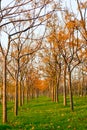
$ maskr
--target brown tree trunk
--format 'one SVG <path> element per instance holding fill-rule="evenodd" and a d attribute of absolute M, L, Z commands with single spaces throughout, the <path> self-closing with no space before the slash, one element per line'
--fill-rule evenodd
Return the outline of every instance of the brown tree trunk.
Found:
<path fill-rule="evenodd" d="M 27 102 L 28 104 L 28 87 L 26 91 L 26 96 Z"/>
<path fill-rule="evenodd" d="M 55 99 L 55 90 L 54 81 L 52 79 L 52 87 L 51 85 L 52 89 L 52 94 L 51 92 L 52 96 L 52 100 L 54 103 Z"/>
<path fill-rule="evenodd" d="M 24 103 L 24 90 L 22 90 L 22 106 Z"/>
<path fill-rule="evenodd" d="M 58 91 L 59 87 L 59 79 L 58 79 L 56 87 L 56 102 L 59 102 L 59 91 L 58 93 L 59 89 Z"/>
<path fill-rule="evenodd" d="M 54 87 L 54 102 L 56 102 L 56 90 L 57 92 L 56 88 L 56 84 Z"/>
<path fill-rule="evenodd" d="M 22 103 L 21 96 L 22 98 L 21 93 L 21 81 L 20 79 L 19 91 L 19 106 L 22 106 Z"/>
<path fill-rule="evenodd" d="M 83 92 L 84 84 L 84 75 L 82 71 L 82 78 L 81 89 L 81 96 L 83 96 Z"/>
<path fill-rule="evenodd" d="M 2 88 L 0 86 L 0 102 L 1 104 L 2 94 Z"/>
<path fill-rule="evenodd" d="M 16 74 L 16 75 L 15 88 L 15 108 L 14 113 L 15 111 L 15 116 L 19 115 L 18 114 L 18 74 Z"/>
<path fill-rule="evenodd" d="M 80 82 L 79 80 L 78 87 L 78 96 L 80 96 Z"/>
<path fill-rule="evenodd" d="M 29 96 L 28 85 L 26 90 L 26 94 L 27 104 L 29 100 Z"/>
<path fill-rule="evenodd" d="M 32 100 L 34 97 L 34 88 L 32 88 Z"/>
<path fill-rule="evenodd" d="M 7 106 L 6 93 L 6 75 L 7 77 L 6 72 L 6 63 L 7 57 L 5 55 L 3 58 L 3 123 L 6 123 L 7 121 Z"/>
<path fill-rule="evenodd" d="M 36 89 L 36 96 L 38 99 L 39 95 L 39 89 Z"/>
<path fill-rule="evenodd" d="M 52 92 L 52 101 L 56 101 L 54 100 L 55 98 L 55 90 L 53 89 L 55 89 L 53 85 L 52 89 L 53 87 Z"/>
<path fill-rule="evenodd" d="M 59 89 L 58 91 L 59 87 L 60 80 L 61 72 L 61 64 L 59 64 L 59 74 L 57 71 L 57 77 L 56 81 L 57 79 L 56 91 L 56 102 L 59 102 Z"/>
<path fill-rule="evenodd" d="M 14 113 L 15 111 L 15 116 L 19 115 L 18 114 L 18 88 L 19 76 L 19 67 L 20 69 L 19 64 L 19 53 L 18 53 L 17 66 L 17 70 L 15 76 L 16 80 L 15 78 L 16 81 L 15 86 L 15 108 Z M 19 52 L 19 51 L 18 50 L 18 52 Z"/>
<path fill-rule="evenodd" d="M 68 105 L 67 104 L 66 95 L 66 66 L 65 64 L 64 73 L 64 86 L 63 90 L 64 100 L 64 106 Z"/>
<path fill-rule="evenodd" d="M 28 97 L 29 95 L 28 91 L 29 87 L 28 88 L 29 84 L 29 82 L 26 77 L 26 101 L 28 104 Z"/>
<path fill-rule="evenodd" d="M 71 77 L 71 73 L 70 69 L 68 69 L 69 75 L 69 88 L 70 100 L 70 108 L 72 112 L 74 110 L 73 103 L 73 97 L 72 88 Z"/>
<path fill-rule="evenodd" d="M 22 79 L 22 106 L 24 103 L 24 81 Z"/>

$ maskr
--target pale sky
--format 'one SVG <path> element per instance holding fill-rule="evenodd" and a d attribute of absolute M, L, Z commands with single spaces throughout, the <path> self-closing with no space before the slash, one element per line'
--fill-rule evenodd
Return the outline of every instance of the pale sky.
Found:
<path fill-rule="evenodd" d="M 4 7 L 12 1 L 14 0 L 1 0 L 1 6 Z"/>
<path fill-rule="evenodd" d="M 76 4 L 76 0 L 63 0 L 64 3 L 64 7 L 67 6 L 69 10 L 71 9 L 72 10 L 72 12 L 76 12 L 76 9 L 77 9 L 77 4 Z M 6 7 L 11 2 L 15 0 L 1 0 L 2 2 L 1 2 L 1 7 L 3 8 L 3 7 Z M 5 45 L 8 38 L 6 37 L 6 34 L 3 35 L 3 38 L 0 39 L 5 39 L 3 40 L 3 43 L 5 43 Z M 85 1 L 85 0 L 81 0 L 81 1 Z M 72 4 L 70 5 L 70 4 Z M 65 2 L 64 1 L 65 1 Z M 71 2 L 71 3 L 70 3 Z M 72 6 L 71 6 L 72 5 Z"/>

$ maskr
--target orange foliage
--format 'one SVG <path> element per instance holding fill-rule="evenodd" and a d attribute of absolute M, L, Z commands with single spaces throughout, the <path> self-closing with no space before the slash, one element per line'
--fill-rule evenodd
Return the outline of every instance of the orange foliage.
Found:
<path fill-rule="evenodd" d="M 75 28 L 76 24 L 75 21 L 69 21 L 66 25 L 68 29 L 72 29 Z"/>
<path fill-rule="evenodd" d="M 35 88 L 37 88 L 41 90 L 42 91 L 48 88 L 48 84 L 46 80 L 36 79 L 34 83 L 35 83 Z"/>

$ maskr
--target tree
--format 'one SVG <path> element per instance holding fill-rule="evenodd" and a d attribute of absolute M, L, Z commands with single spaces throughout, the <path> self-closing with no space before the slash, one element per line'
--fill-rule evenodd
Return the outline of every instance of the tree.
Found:
<path fill-rule="evenodd" d="M 71 74 L 74 68 L 80 64 L 81 63 L 81 59 L 80 56 L 79 56 L 82 49 L 82 47 L 79 42 L 78 34 L 77 25 L 75 22 L 76 21 L 71 21 L 71 20 L 67 22 L 64 28 L 63 28 L 58 31 L 60 32 L 54 31 L 54 27 L 49 38 L 49 41 L 47 42 L 51 42 L 52 46 L 54 50 L 53 50 L 56 57 L 55 62 L 56 60 L 56 63 L 60 65 L 60 66 L 59 69 L 57 65 L 57 69 L 60 70 L 61 66 L 61 64 L 60 63 L 62 63 L 62 66 L 64 63 L 65 69 L 65 74 L 63 75 L 66 75 L 66 70 L 67 70 L 69 78 L 68 77 L 69 82 L 69 86 L 70 98 L 70 106 L 72 111 L 73 109 L 73 98 L 72 89 Z M 65 84 L 64 90 L 65 88 L 64 93 L 64 100 L 67 100 L 65 99 L 66 97 L 66 81 L 65 83 L 66 79 L 65 80 L 66 76 L 64 76 L 64 86 Z M 75 32 L 77 29 L 77 36 L 75 36 Z M 61 62 L 60 61 L 60 56 L 62 60 L 61 61 Z M 56 92 L 58 92 L 58 89 L 56 89 Z M 65 31 L 62 30 L 64 29 Z M 58 57 L 59 55 L 59 59 Z M 60 79 L 59 77 L 58 79 Z M 57 72 L 58 74 L 58 71 Z M 57 77 L 57 74 L 56 75 Z M 57 96 L 58 98 L 58 95 Z"/>
<path fill-rule="evenodd" d="M 7 5 L 5 6 L 7 7 L 1 8 L 1 2 L 0 0 L 0 12 L 1 16 L 0 21 L 1 25 L 0 26 L 0 31 L 4 31 L 8 36 L 7 50 L 5 51 L 2 45 L 2 40 L 0 43 L 0 47 L 3 57 L 3 122 L 4 124 L 7 120 L 7 110 L 6 103 L 7 105 L 6 98 L 6 76 L 7 62 L 6 64 L 7 60 L 8 54 L 10 47 L 11 41 L 12 41 L 11 39 L 16 36 L 16 35 L 27 31 L 32 28 L 33 28 L 33 31 L 41 25 L 46 23 L 44 22 L 49 18 L 45 17 L 47 14 L 51 14 L 52 12 L 52 10 L 50 10 L 50 11 L 46 13 L 46 11 L 45 11 L 48 4 L 49 6 L 50 2 L 49 0 L 45 1 L 36 2 L 34 1 L 29 0 L 21 1 L 15 1 L 17 0 L 13 1 Z M 18 26 L 20 25 L 20 30 L 18 30 Z M 42 22 L 41 20 L 40 22 L 40 18 L 43 18 Z M 15 24 L 15 29 L 14 27 Z M 28 7 L 29 5 L 29 9 Z M 5 18 L 5 22 L 4 20 Z M 24 29 L 23 27 L 24 25 Z"/>
<path fill-rule="evenodd" d="M 79 0 L 75 0 L 77 1 L 78 11 L 80 15 L 80 20 L 77 19 L 78 25 L 77 27 L 81 35 L 85 41 L 86 45 L 87 43 L 87 32 L 86 21 L 87 7 L 87 2 L 85 1 L 80 3 Z M 84 10 L 84 11 L 83 12 L 83 10 Z"/>

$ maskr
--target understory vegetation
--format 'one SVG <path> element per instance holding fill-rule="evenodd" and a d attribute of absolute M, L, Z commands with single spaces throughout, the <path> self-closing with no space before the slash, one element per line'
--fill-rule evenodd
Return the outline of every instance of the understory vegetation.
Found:
<path fill-rule="evenodd" d="M 27 104 L 25 100 L 25 104 L 21 107 L 19 107 L 19 115 L 17 116 L 13 116 L 13 111 L 14 111 L 13 107 L 14 103 L 9 101 L 7 109 L 8 111 L 8 121 L 7 123 L 3 125 L 1 122 L 2 118 L 2 113 L 1 115 L 2 109 L 1 111 L 2 107 L 1 103 L 0 105 L 0 130 L 36 130 L 87 130 L 87 106 L 86 102 L 87 100 L 87 96 L 82 97 L 76 96 L 74 96 L 74 110 L 72 113 L 70 110 L 69 103 L 69 99 L 67 96 L 67 106 L 64 106 L 63 103 L 63 98 L 61 95 L 59 98 L 59 103 L 52 102 L 50 98 L 46 97 L 41 97 L 34 99 L 30 100 Z"/>

